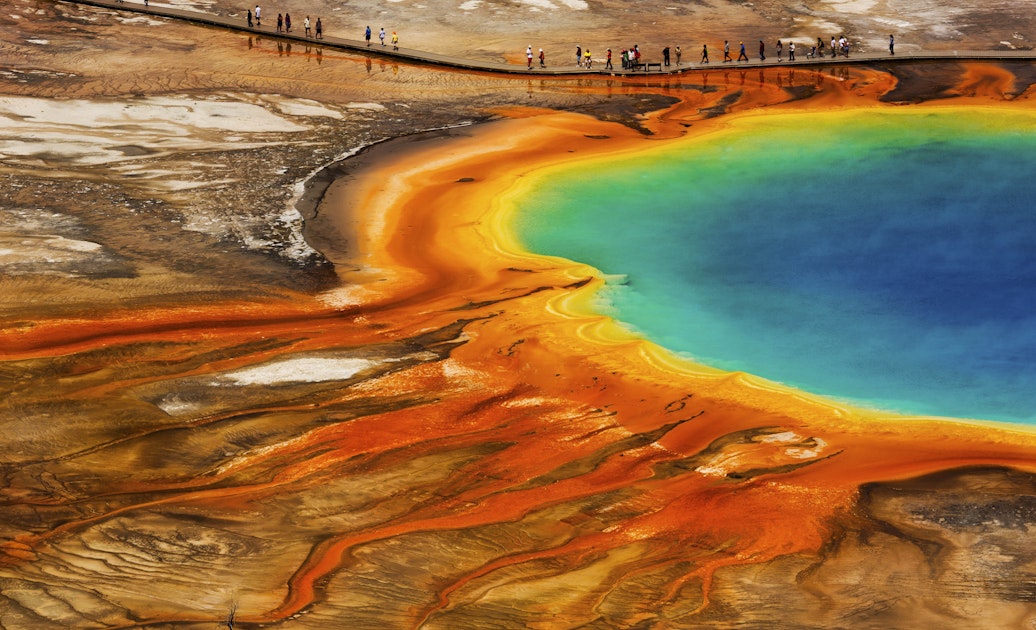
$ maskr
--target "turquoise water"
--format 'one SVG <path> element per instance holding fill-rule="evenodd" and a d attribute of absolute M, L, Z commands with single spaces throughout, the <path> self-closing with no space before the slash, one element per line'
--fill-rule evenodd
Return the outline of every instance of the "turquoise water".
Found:
<path fill-rule="evenodd" d="M 892 411 L 1036 424 L 1036 237 L 1036 134 L 1031 117 L 1013 115 L 889 114 L 869 111 L 846 117 L 773 117 L 738 124 L 736 131 L 587 170 L 585 166 L 550 175 L 518 202 L 516 231 L 529 250 L 590 264 L 611 278 L 598 297 L 597 308 L 649 339 L 705 365 L 751 373 L 822 395 Z"/>

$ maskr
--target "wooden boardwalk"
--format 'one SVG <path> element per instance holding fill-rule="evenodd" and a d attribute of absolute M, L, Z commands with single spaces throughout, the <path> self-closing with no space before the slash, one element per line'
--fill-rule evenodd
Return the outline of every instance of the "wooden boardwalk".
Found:
<path fill-rule="evenodd" d="M 651 62 L 651 70 L 622 70 L 619 52 L 614 54 L 613 62 L 618 68 L 611 70 L 603 70 L 603 62 L 594 61 L 601 67 L 590 70 L 574 65 L 539 68 L 538 60 L 534 58 L 532 70 L 520 64 L 470 59 L 401 47 L 397 50 L 390 45 L 381 45 L 374 33 L 370 46 L 363 40 L 326 35 L 320 39 L 305 36 L 301 30 L 301 20 L 296 22 L 292 33 L 276 32 L 274 17 L 268 17 L 269 23 L 260 28 L 249 28 L 244 17 L 237 18 L 180 9 L 162 5 L 145 6 L 142 0 L 121 1 L 113 0 L 65 0 L 70 2 L 185 21 L 289 41 L 294 41 L 420 64 L 427 64 L 475 71 L 542 76 L 581 75 L 633 76 L 668 74 L 715 69 L 780 67 L 796 67 L 813 68 L 827 66 L 879 62 L 890 63 L 929 61 L 1002 61 L 1036 59 L 1036 51 L 990 51 L 960 50 L 890 55 L 886 53 L 854 53 L 850 58 L 840 57 L 807 58 L 805 50 L 800 50 L 796 62 L 779 62 L 772 56 L 763 61 L 753 58 L 746 62 L 721 62 L 722 50 L 712 51 L 712 56 L 720 58 L 707 65 L 695 62 L 678 65 L 662 66 L 654 58 L 646 59 Z M 732 44 L 732 56 L 737 54 L 737 47 Z M 688 50 L 687 56 L 698 56 Z"/>

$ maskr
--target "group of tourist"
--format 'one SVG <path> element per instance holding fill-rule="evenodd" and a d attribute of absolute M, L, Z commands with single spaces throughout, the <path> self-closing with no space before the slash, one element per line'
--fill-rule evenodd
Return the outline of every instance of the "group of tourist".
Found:
<path fill-rule="evenodd" d="M 532 47 L 530 44 L 527 48 L 526 53 L 528 68 L 531 69 L 533 64 L 533 54 Z M 539 50 L 539 61 L 540 67 L 545 67 L 545 53 L 541 47 Z"/>
<path fill-rule="evenodd" d="M 584 50 L 579 46 L 576 46 L 576 51 L 575 53 L 577 66 L 589 69 L 592 67 L 593 61 L 592 53 L 588 48 Z M 608 49 L 607 56 L 608 61 L 605 68 L 609 68 L 611 63 L 611 49 Z"/>
<path fill-rule="evenodd" d="M 371 45 L 372 30 L 370 26 L 368 25 L 365 30 L 365 40 L 368 47 Z M 391 42 L 394 50 L 398 50 L 398 45 L 399 39 L 397 34 L 394 30 L 391 37 Z M 380 28 L 379 37 L 382 47 L 386 45 L 386 32 L 384 28 Z"/>
<path fill-rule="evenodd" d="M 315 25 L 311 23 L 310 17 L 306 16 L 303 23 L 305 37 L 312 37 L 315 30 L 315 39 L 323 39 L 323 26 L 321 18 L 316 19 Z M 262 10 L 261 5 L 256 5 L 254 9 L 246 11 L 248 28 L 261 28 Z M 290 13 L 278 14 L 276 24 L 276 33 L 291 33 L 293 28 Z M 372 32 L 371 26 L 367 26 L 365 30 L 365 39 L 367 46 L 371 46 Z M 378 35 L 382 46 L 386 46 L 387 33 L 382 27 Z M 399 37 L 394 31 L 391 36 L 391 42 L 394 50 L 398 50 Z M 541 48 L 541 65 L 544 64 L 543 52 Z"/>
<path fill-rule="evenodd" d="M 621 50 L 620 55 L 623 70 L 637 70 L 645 67 L 639 46 L 635 44 L 631 48 Z M 831 59 L 841 56 L 846 58 L 850 57 L 850 42 L 844 35 L 836 38 L 832 36 L 829 46 Z M 779 39 L 775 45 L 778 62 L 783 62 L 785 51 L 789 62 L 796 62 L 796 43 L 788 40 L 787 45 Z M 723 62 L 735 63 L 749 60 L 744 41 L 739 42 L 739 53 L 736 60 L 731 57 L 730 41 L 724 41 L 723 50 Z M 591 70 L 594 60 L 590 51 L 577 45 L 575 55 L 577 66 Z M 680 46 L 676 46 L 674 51 L 667 45 L 661 50 L 662 56 L 661 67 L 671 66 L 671 53 L 675 51 L 675 62 L 678 66 L 682 64 L 682 52 Z M 806 54 L 807 59 L 822 58 L 826 57 L 824 40 L 819 37 Z M 766 61 L 766 46 L 763 40 L 759 40 L 758 49 L 758 61 Z M 700 64 L 710 64 L 708 45 L 704 44 L 701 51 Z M 612 70 L 612 48 L 607 48 L 605 56 L 605 70 Z M 533 54 L 531 45 L 527 48 L 526 55 L 529 69 L 533 68 Z M 890 33 L 888 46 L 889 54 L 894 56 L 895 38 Z M 540 67 L 545 67 L 545 56 L 542 48 L 539 52 Z"/>
<path fill-rule="evenodd" d="M 642 55 L 638 45 L 635 45 L 628 49 L 622 49 L 620 52 L 620 57 L 623 69 L 636 69 L 641 63 L 641 59 Z M 663 49 L 664 60 L 668 58 L 669 52 L 669 48 L 667 47 Z"/>
<path fill-rule="evenodd" d="M 594 60 L 591 52 L 588 48 L 584 50 L 577 44 L 575 54 L 577 66 L 592 69 Z M 624 69 L 630 66 L 633 62 L 634 56 L 639 62 L 640 54 L 639 48 L 635 46 L 634 49 L 622 51 L 622 65 Z M 605 62 L 604 69 L 609 70 L 613 69 L 613 57 L 612 48 L 607 48 L 605 55 Z M 541 68 L 546 64 L 543 63 L 544 57 L 542 49 L 540 49 Z"/>
<path fill-rule="evenodd" d="M 638 46 L 634 45 L 629 51 L 622 50 L 623 69 L 636 69 L 642 67 L 641 56 Z M 835 58 L 839 56 L 849 57 L 850 51 L 850 42 L 844 35 L 838 38 L 832 37 L 830 43 L 831 57 Z M 782 40 L 777 40 L 775 46 L 778 62 L 782 62 L 786 51 L 790 62 L 796 61 L 796 46 L 794 41 L 789 41 L 786 48 Z M 725 39 L 723 49 L 723 62 L 736 62 L 749 61 L 744 42 L 739 42 L 739 53 L 736 60 L 731 57 L 730 42 Z M 821 58 L 825 56 L 824 49 L 825 45 L 823 39 L 818 37 L 816 42 L 806 54 L 807 58 Z M 662 50 L 662 66 L 670 66 L 670 47 L 666 46 Z M 763 40 L 759 40 L 758 51 L 759 61 L 766 61 L 766 46 Z M 701 54 L 700 63 L 706 64 L 710 62 L 707 44 L 703 44 Z M 682 55 L 680 45 L 675 47 L 676 65 L 681 65 L 681 59 Z M 894 35 L 889 35 L 889 53 L 894 55 Z"/>
<path fill-rule="evenodd" d="M 620 55 L 623 70 L 636 70 L 644 67 L 640 47 L 636 44 L 631 47 L 622 49 Z M 831 58 L 841 56 L 850 57 L 850 42 L 844 35 L 837 38 L 832 36 L 829 46 Z M 777 40 L 775 47 L 778 62 L 782 62 L 786 49 L 790 63 L 796 61 L 796 49 L 794 41 L 789 41 L 786 48 L 782 40 Z M 590 50 L 577 45 L 575 53 L 577 66 L 592 70 L 594 59 Z M 248 28 L 261 28 L 262 8 L 257 4 L 254 9 L 247 11 Z M 277 13 L 276 32 L 292 32 L 291 15 Z M 806 54 L 807 58 L 823 58 L 825 54 L 825 43 L 819 36 L 816 43 Z M 667 46 L 662 49 L 662 60 L 660 66 L 668 67 L 671 63 L 671 48 Z M 723 62 L 735 62 L 730 53 L 730 41 L 724 41 L 723 52 Z M 740 41 L 737 62 L 749 61 L 744 42 Z M 766 61 L 766 47 L 763 40 L 758 41 L 758 61 Z M 607 48 L 605 56 L 604 70 L 612 70 L 612 48 Z M 315 23 L 315 39 L 323 39 L 323 25 L 319 16 Z M 702 46 L 700 64 L 710 63 L 707 43 Z M 527 68 L 532 69 L 534 56 L 531 44 L 526 51 Z M 307 15 L 304 21 L 305 37 L 311 37 L 311 20 Z M 678 44 L 675 48 L 676 65 L 682 65 L 682 49 Z M 364 35 L 367 46 L 371 45 L 372 29 L 367 25 Z M 544 50 L 540 47 L 538 56 L 540 68 L 546 67 Z M 381 45 L 386 46 L 387 33 L 382 27 L 378 34 Z M 895 38 L 890 33 L 888 47 L 890 55 L 894 55 Z M 398 50 L 398 35 L 394 30 L 390 39 L 394 50 Z"/>
<path fill-rule="evenodd" d="M 289 13 L 278 13 L 276 21 L 276 32 L 281 33 L 281 32 L 290 33 L 292 30 L 292 21 Z M 261 28 L 262 9 L 260 5 L 256 5 L 254 9 L 247 11 L 247 23 L 249 28 Z M 312 37 L 314 34 L 313 29 L 314 27 L 309 16 L 306 16 L 303 23 L 305 37 Z M 317 17 L 315 24 L 315 39 L 323 39 L 323 26 L 321 18 Z"/>

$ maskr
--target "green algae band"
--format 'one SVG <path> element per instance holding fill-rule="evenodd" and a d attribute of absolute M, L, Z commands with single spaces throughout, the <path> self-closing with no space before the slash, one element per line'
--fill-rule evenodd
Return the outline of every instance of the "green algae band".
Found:
<path fill-rule="evenodd" d="M 596 307 L 645 337 L 695 361 L 723 369 L 744 371 L 818 394 L 903 413 L 1036 423 L 1036 178 L 1032 177 L 1031 156 L 1036 154 L 1036 117 L 1026 112 L 955 108 L 907 112 L 883 110 L 749 116 L 734 119 L 725 130 L 604 163 L 577 163 L 542 176 L 519 202 L 515 218 L 518 235 L 530 251 L 590 264 L 614 280 L 597 296 Z"/>

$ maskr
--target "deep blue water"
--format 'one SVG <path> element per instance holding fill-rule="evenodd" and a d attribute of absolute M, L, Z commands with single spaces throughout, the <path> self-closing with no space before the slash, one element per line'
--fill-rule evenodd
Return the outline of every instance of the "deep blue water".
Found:
<path fill-rule="evenodd" d="M 657 343 L 706 365 L 747 372 L 825 396 L 904 413 L 1036 423 L 1036 168 L 1036 132 L 1029 117 L 974 115 L 861 112 L 853 121 L 770 117 L 724 134 L 589 171 L 583 166 L 544 180 L 520 202 L 516 229 L 529 250 L 587 263 L 616 278 L 599 296 L 599 309 Z"/>

